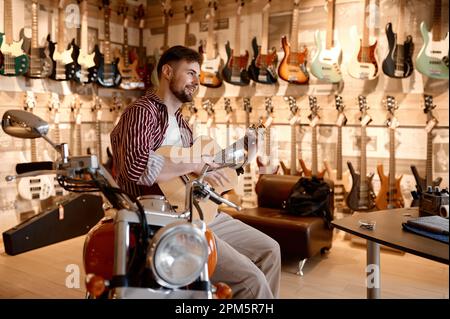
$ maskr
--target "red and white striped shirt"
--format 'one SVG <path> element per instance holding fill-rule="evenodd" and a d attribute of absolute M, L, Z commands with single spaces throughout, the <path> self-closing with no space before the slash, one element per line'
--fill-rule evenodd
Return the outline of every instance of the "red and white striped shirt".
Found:
<path fill-rule="evenodd" d="M 168 115 L 167 108 L 158 96 L 150 91 L 127 107 L 121 116 L 119 121 L 110 134 L 111 144 L 113 155 L 113 164 L 115 168 L 117 182 L 123 190 L 135 196 L 147 194 L 162 194 L 157 185 L 153 185 L 160 173 L 164 164 L 164 158 L 154 152 L 161 146 L 164 140 L 168 126 Z M 192 145 L 193 141 L 192 132 L 188 124 L 183 118 L 179 109 L 174 113 L 180 130 L 181 138 L 184 147 L 188 147 Z"/>

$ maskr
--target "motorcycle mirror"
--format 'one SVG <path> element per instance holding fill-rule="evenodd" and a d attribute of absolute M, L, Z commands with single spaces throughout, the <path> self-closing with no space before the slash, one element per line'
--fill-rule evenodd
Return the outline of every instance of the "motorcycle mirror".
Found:
<path fill-rule="evenodd" d="M 9 135 L 20 138 L 32 139 L 46 136 L 49 130 L 49 124 L 37 116 L 29 112 L 22 110 L 9 110 L 4 113 L 2 120 L 2 127 L 3 131 Z"/>

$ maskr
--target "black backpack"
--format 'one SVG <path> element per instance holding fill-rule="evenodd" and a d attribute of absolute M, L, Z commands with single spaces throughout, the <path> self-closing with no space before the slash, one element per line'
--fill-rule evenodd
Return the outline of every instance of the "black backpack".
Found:
<path fill-rule="evenodd" d="M 330 185 L 323 180 L 315 177 L 309 178 L 302 177 L 293 187 L 287 200 L 283 202 L 283 208 L 290 214 L 300 216 L 316 216 L 323 217 L 329 229 L 331 229 L 331 222 L 333 219 L 330 209 L 332 205 L 333 197 L 332 198 L 333 191 L 330 187 Z"/>

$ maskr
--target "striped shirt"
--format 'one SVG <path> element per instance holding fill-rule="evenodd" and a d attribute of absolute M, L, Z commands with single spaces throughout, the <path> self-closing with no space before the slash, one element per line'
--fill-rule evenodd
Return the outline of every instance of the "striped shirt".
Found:
<path fill-rule="evenodd" d="M 119 121 L 110 134 L 111 145 L 113 153 L 113 164 L 115 168 L 116 176 L 116 181 L 123 190 L 135 196 L 150 194 L 162 194 L 158 186 L 154 184 L 164 165 L 164 157 L 154 153 L 162 144 L 167 133 L 168 123 L 168 115 L 167 108 L 158 96 L 150 91 L 147 94 L 141 97 L 127 107 L 121 116 Z M 193 144 L 192 132 L 188 124 L 183 118 L 179 108 L 174 114 L 178 124 L 182 142 L 184 147 L 189 147 Z"/>

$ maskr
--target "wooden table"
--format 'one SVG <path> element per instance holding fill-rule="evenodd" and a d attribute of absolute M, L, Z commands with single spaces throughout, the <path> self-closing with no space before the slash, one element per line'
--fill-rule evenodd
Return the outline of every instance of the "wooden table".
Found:
<path fill-rule="evenodd" d="M 367 213 L 355 213 L 351 216 L 336 220 L 332 222 L 335 227 L 344 231 L 363 238 L 367 239 L 367 298 L 380 298 L 380 244 L 442 263 L 449 264 L 449 245 L 445 243 L 416 234 L 403 230 L 402 223 L 409 219 L 418 217 L 418 208 L 406 208 L 385 210 Z M 367 220 L 376 222 L 375 229 L 370 230 L 360 227 L 359 220 Z"/>

